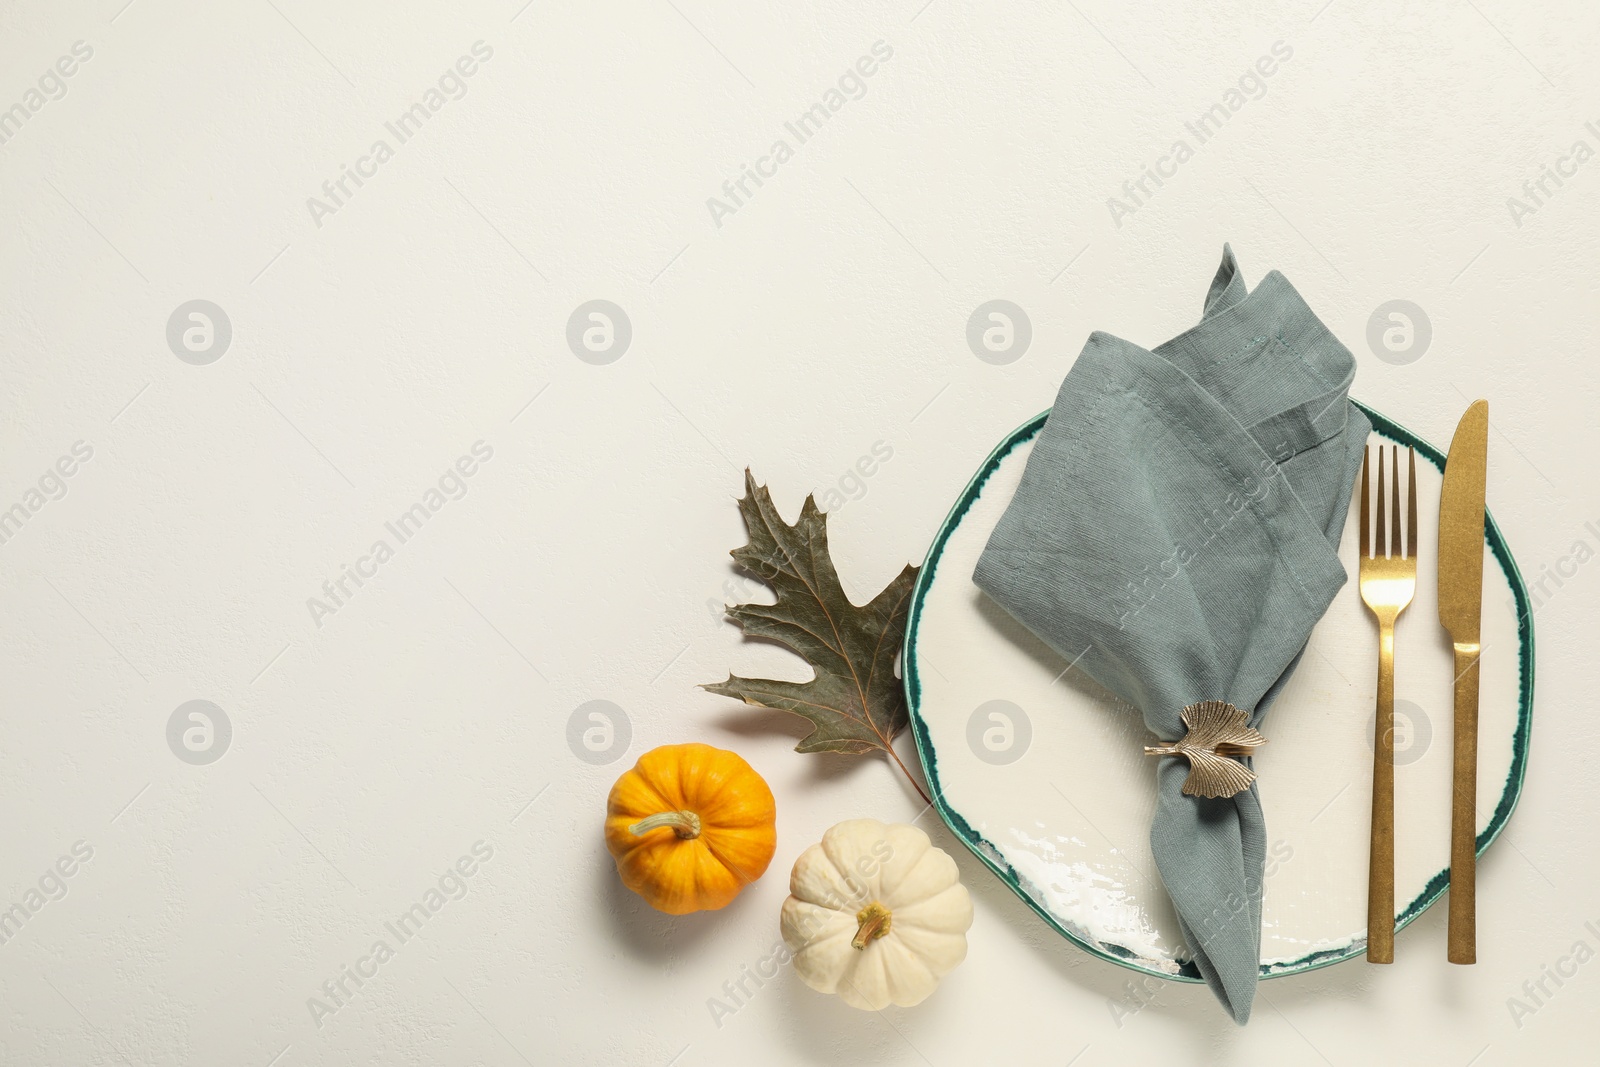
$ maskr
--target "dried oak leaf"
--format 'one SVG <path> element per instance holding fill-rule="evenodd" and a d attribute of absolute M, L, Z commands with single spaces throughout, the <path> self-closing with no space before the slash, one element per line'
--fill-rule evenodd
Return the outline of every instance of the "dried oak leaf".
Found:
<path fill-rule="evenodd" d="M 809 494 L 793 527 L 784 522 L 765 486 L 757 486 L 746 469 L 746 495 L 738 501 L 750 542 L 730 552 L 739 567 L 773 587 L 776 603 L 730 605 L 725 612 L 749 636 L 769 638 L 791 648 L 815 669 L 812 681 L 794 682 L 729 676 L 725 682 L 702 685 L 704 689 L 754 705 L 790 712 L 808 719 L 815 728 L 796 745 L 796 751 L 862 754 L 880 750 L 900 764 L 889 742 L 909 723 L 904 691 L 892 668 L 903 638 L 917 568 L 908 564 L 869 604 L 858 608 L 844 593 L 828 549 L 825 517 Z"/>

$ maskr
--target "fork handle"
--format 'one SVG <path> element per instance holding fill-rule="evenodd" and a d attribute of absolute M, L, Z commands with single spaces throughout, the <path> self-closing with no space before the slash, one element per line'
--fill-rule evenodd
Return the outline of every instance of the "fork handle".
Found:
<path fill-rule="evenodd" d="M 1450 885 L 1447 941 L 1449 962 L 1472 965 L 1476 961 L 1475 944 L 1476 785 L 1477 767 L 1480 646 L 1456 644 L 1454 648 L 1455 680 L 1454 695 L 1453 787 Z"/>
<path fill-rule="evenodd" d="M 1369 963 L 1388 964 L 1394 960 L 1395 873 L 1394 868 L 1394 767 L 1393 754 L 1394 732 L 1394 620 L 1380 620 L 1369 871 L 1368 928 L 1367 959 Z"/>

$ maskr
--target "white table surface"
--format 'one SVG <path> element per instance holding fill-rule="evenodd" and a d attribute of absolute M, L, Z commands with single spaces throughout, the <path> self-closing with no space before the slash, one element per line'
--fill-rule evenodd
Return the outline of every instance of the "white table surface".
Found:
<path fill-rule="evenodd" d="M 0 1061 L 9 1064 L 694 1064 L 1551 1063 L 1587 1060 L 1600 985 L 1594 622 L 1600 530 L 1595 367 L 1600 28 L 1589 5 L 1369 3 L 1025 4 L 528 3 L 97 2 L 0 7 L 0 512 L 18 506 L 0 551 L 0 909 L 18 906 L 0 944 Z M 1491 397 L 1490 501 L 1528 578 L 1543 576 L 1533 754 L 1520 808 L 1480 867 L 1480 964 L 1447 966 L 1442 907 L 1403 932 L 1392 968 L 1353 963 L 1264 984 L 1249 1028 L 1234 1028 L 1203 987 L 1141 988 L 1054 935 L 926 813 L 977 902 L 968 959 L 921 1008 L 860 1014 L 782 974 L 720 1019 L 707 1002 L 772 950 L 789 865 L 831 823 L 853 816 L 911 820 L 923 805 L 882 761 L 791 754 L 802 725 L 697 690 L 726 672 L 804 674 L 782 649 L 746 644 L 715 610 L 746 595 L 725 554 L 743 540 L 735 502 L 748 463 L 791 517 L 805 493 L 845 486 L 829 525 L 839 566 L 862 599 L 924 550 L 951 501 L 993 443 L 1047 403 L 1091 329 L 1154 344 L 1193 323 L 1225 239 L 1251 281 L 1279 268 L 1359 358 L 1356 395 L 1442 444 L 1469 396 Z M 768 875 L 724 912 L 674 920 L 651 912 L 617 882 L 599 835 L 606 788 L 649 746 L 693 739 L 739 750 L 779 797 L 779 848 Z M 968 348 L 967 318 L 993 298 L 1024 308 L 1033 336 L 1021 358 L 996 366 Z M 581 361 L 565 340 L 569 316 L 595 298 L 624 309 L 633 339 L 613 363 Z M 568 717 L 589 700 L 613 701 L 631 726 L 612 763 L 585 763 L 567 744 Z M 1368 319 L 1392 299 L 1424 309 L 1432 341 L 1399 356 L 1367 343 Z M 804 144 L 787 128 L 880 41 L 891 54 Z M 170 346 L 167 321 L 191 300 L 211 301 L 232 327 L 227 348 Z M 480 841 L 473 875 L 404 943 L 384 931 Z M 221 708 L 232 734 L 199 749 L 168 745 L 168 720 L 193 699 Z M 1280 43 L 1278 59 L 1204 143 L 1187 128 Z M 331 1012 L 308 1003 L 381 938 L 395 950 Z M 727 212 L 706 206 L 782 138 L 793 153 Z M 1183 138 L 1192 152 L 1132 201 L 1123 190 Z M 387 128 L 468 56 L 405 141 Z M 385 527 L 420 501 L 431 514 L 404 542 Z M 348 564 L 369 575 L 332 602 L 322 591 Z M 857 484 L 849 472 L 880 441 L 893 455 Z M 322 187 L 358 165 L 369 175 L 332 199 Z M 439 480 L 481 440 L 471 478 Z"/>

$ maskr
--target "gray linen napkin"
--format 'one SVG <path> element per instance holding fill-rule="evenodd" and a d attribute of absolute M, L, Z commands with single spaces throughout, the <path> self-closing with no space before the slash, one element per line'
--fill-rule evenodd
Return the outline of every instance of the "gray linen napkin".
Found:
<path fill-rule="evenodd" d="M 1355 361 L 1280 273 L 1272 272 L 1249 294 L 1227 245 L 1198 325 L 1152 350 L 1096 331 L 1066 376 L 1016 492 L 979 560 L 974 577 L 978 586 L 1054 649 L 1141 711 L 1150 730 L 1163 742 L 1183 737 L 1182 708 L 1205 699 L 1231 702 L 1257 726 L 1296 665 L 1314 626 L 1347 578 L 1336 550 L 1371 424 L 1347 398 Z M 1208 799 L 1181 794 L 1190 767 L 1182 757 L 1162 757 L 1157 770 L 1158 800 L 1150 834 L 1154 855 L 1196 965 L 1237 1023 L 1248 1021 L 1258 978 L 1265 827 L 1257 784 L 1230 798 Z"/>

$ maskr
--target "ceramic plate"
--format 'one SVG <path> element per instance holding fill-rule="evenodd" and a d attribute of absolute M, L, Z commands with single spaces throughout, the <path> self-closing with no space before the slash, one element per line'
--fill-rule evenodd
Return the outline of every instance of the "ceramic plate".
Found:
<path fill-rule="evenodd" d="M 973 585 L 973 567 L 1018 484 L 1045 414 L 1014 431 L 986 460 L 943 524 L 922 568 L 912 602 L 903 659 L 912 728 L 939 812 L 954 832 L 1053 928 L 1094 955 L 1159 977 L 1200 981 L 1156 872 L 1148 840 L 1156 763 L 1141 752 L 1152 739 L 1139 716 L 1030 634 Z M 1270 743 L 1255 756 L 1269 840 L 1263 907 L 1262 976 L 1271 978 L 1339 962 L 1364 952 L 1377 632 L 1352 580 L 1343 588 L 1312 636 L 1308 651 L 1262 727 Z M 1417 595 L 1398 626 L 1396 661 L 1396 922 L 1403 928 L 1436 900 L 1447 887 L 1452 755 L 1452 655 L 1438 622 L 1435 583 L 1438 505 L 1444 455 L 1379 414 L 1372 417 L 1375 439 L 1417 448 L 1421 558 Z M 1533 683 L 1532 612 L 1515 564 L 1492 518 L 1486 523 L 1477 851 L 1481 854 L 1503 829 L 1520 791 L 1526 761 Z M 1357 509 L 1352 506 L 1340 552 L 1348 574 L 1356 575 Z"/>

